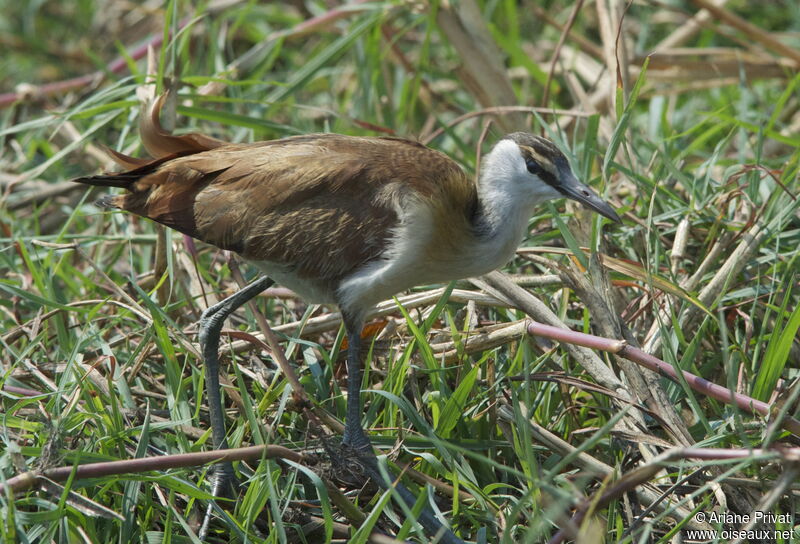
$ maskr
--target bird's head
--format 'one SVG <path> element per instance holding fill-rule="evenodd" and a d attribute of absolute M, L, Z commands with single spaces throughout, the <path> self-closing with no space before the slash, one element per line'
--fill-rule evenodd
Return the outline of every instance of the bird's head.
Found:
<path fill-rule="evenodd" d="M 497 143 L 484 162 L 483 176 L 489 179 L 501 179 L 507 182 L 506 190 L 510 190 L 521 198 L 527 198 L 539 202 L 565 197 L 576 201 L 588 208 L 616 222 L 622 222 L 615 210 L 589 187 L 578 180 L 574 175 L 564 154 L 551 142 L 544 138 L 524 132 L 515 132 L 507 135 Z"/>

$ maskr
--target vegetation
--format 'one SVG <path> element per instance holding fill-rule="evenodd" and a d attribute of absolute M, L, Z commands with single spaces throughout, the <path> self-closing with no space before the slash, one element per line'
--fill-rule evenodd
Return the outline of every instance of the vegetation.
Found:
<path fill-rule="evenodd" d="M 193 542 L 209 496 L 208 465 L 166 470 L 157 460 L 210 448 L 202 366 L 195 345 L 198 313 L 258 272 L 216 249 L 189 241 L 130 215 L 104 212 L 91 204 L 100 193 L 67 181 L 112 166 L 100 145 L 143 157 L 137 133 L 141 93 L 177 89 L 176 109 L 161 120 L 177 132 L 200 131 L 229 141 L 251 141 L 319 131 L 413 137 L 449 154 L 472 173 L 496 136 L 519 128 L 543 133 L 561 145 L 579 176 L 607 196 L 625 218 L 619 227 L 558 201 L 531 218 L 531 235 L 504 272 L 450 286 L 424 286 L 385 304 L 373 323 L 363 420 L 379 450 L 393 463 L 414 470 L 406 482 L 468 542 L 556 541 L 669 542 L 696 529 L 712 531 L 695 540 L 729 542 L 740 536 L 786 542 L 797 538 L 798 438 L 787 417 L 797 414 L 800 310 L 800 5 L 790 0 L 769 2 L 669 1 L 518 2 L 506 0 L 445 2 L 265 3 L 236 1 L 144 3 L 78 0 L 71 2 L 6 2 L 0 22 L 0 117 L 0 390 L 2 394 L 0 469 L 2 481 L 27 471 L 141 457 L 155 458 L 150 471 L 79 478 L 68 469 L 64 481 L 40 480 L 32 488 L 0 496 L 0 542 Z M 400 540 L 431 541 L 413 522 L 415 512 L 394 511 L 376 489 L 354 489 L 337 481 L 326 446 L 338 443 L 336 418 L 344 418 L 342 332 L 338 316 L 274 288 L 229 323 L 226 402 L 231 445 L 274 444 L 304 455 L 293 461 L 282 455 L 238 464 L 244 494 L 213 521 L 210 542 L 386 542 L 373 527 Z M 765 404 L 761 415 L 690 388 L 691 375 L 674 382 L 619 357 L 524 334 L 527 316 L 638 346 L 671 365 Z M 258 333 L 257 314 L 267 316 L 314 409 L 303 410 Z M 154 73 L 148 78 L 146 43 L 152 44 Z"/>

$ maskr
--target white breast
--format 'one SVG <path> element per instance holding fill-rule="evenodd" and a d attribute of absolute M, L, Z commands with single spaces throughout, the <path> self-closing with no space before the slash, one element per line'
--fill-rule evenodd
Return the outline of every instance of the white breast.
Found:
<path fill-rule="evenodd" d="M 300 277 L 296 274 L 287 266 L 282 264 L 269 261 L 251 261 L 263 271 L 265 275 L 271 278 L 277 283 L 292 290 L 309 303 L 317 304 L 332 303 L 336 302 L 335 295 L 333 291 L 319 281 Z"/>
<path fill-rule="evenodd" d="M 515 223 L 513 227 L 500 230 L 485 238 L 475 238 L 472 233 L 464 232 L 458 243 L 444 246 L 434 231 L 432 211 L 425 204 L 413 203 L 406 206 L 399 215 L 401 221 L 394 231 L 392 243 L 380 259 L 373 261 L 345 278 L 340 284 L 335 294 L 336 301 L 343 309 L 357 312 L 366 310 L 379 302 L 415 286 L 446 282 L 484 274 L 503 265 L 512 258 L 525 232 L 526 223 L 519 225 L 520 219 L 516 213 L 508 219 Z"/>

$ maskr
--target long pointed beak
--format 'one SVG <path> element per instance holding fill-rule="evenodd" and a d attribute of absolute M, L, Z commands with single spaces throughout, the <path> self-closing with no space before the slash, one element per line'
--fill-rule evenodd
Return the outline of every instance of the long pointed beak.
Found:
<path fill-rule="evenodd" d="M 617 223 L 622 223 L 621 219 L 616 212 L 614 208 L 605 201 L 590 188 L 586 185 L 577 180 L 571 172 L 562 173 L 560 180 L 561 182 L 557 188 L 565 196 L 578 202 L 590 209 Z"/>

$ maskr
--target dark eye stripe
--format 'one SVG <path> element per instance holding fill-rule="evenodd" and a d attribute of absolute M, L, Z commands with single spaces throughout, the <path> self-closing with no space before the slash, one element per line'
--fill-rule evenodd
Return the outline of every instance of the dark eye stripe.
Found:
<path fill-rule="evenodd" d="M 558 177 L 542 167 L 534 158 L 528 157 L 526 160 L 526 167 L 531 174 L 536 175 L 544 182 L 560 192 L 562 192 L 559 186 L 559 182 Z"/>
<path fill-rule="evenodd" d="M 547 171 L 543 171 L 537 174 L 541 180 L 558 191 L 563 193 L 560 187 L 560 183 L 558 177 Z"/>
<path fill-rule="evenodd" d="M 526 161 L 526 167 L 530 173 L 536 175 L 540 175 L 543 170 L 541 166 L 537 161 L 532 158 L 528 158 Z"/>

